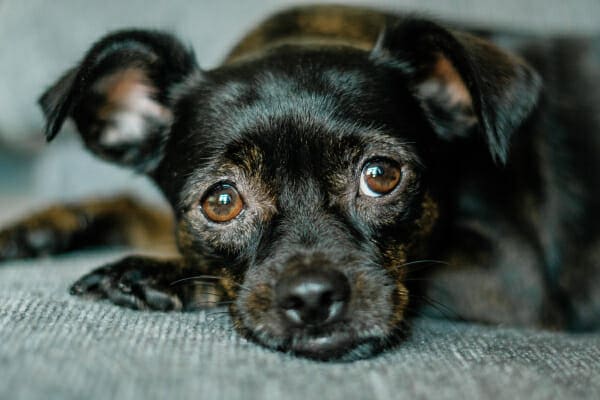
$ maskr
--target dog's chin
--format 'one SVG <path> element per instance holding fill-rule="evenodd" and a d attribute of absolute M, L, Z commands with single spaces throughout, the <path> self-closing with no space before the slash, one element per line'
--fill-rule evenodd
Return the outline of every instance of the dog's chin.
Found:
<path fill-rule="evenodd" d="M 304 336 L 296 336 L 284 340 L 251 335 L 251 339 L 261 345 L 275 350 L 318 361 L 349 362 L 373 357 L 380 353 L 386 347 L 383 345 L 391 343 L 390 339 L 375 337 L 369 337 L 357 339 L 354 335 L 344 332 L 332 332 L 334 333 L 308 335 Z"/>
<path fill-rule="evenodd" d="M 329 361 L 348 362 L 372 357 L 381 352 L 383 340 L 374 337 L 357 340 L 347 334 L 341 333 L 333 333 L 333 334 L 296 339 L 290 342 L 280 350 L 290 352 L 298 356 L 321 361 Z"/>

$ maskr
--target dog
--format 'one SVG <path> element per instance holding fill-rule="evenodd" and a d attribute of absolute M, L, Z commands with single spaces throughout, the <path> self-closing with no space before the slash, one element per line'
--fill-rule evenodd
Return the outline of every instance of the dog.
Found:
<path fill-rule="evenodd" d="M 543 38 L 462 28 L 422 18 L 343 6 L 313 6 L 288 9 L 269 18 L 244 37 L 216 70 L 201 70 L 192 51 L 169 33 L 129 29 L 112 33 L 95 43 L 77 66 L 67 71 L 39 100 L 47 120 L 46 137 L 52 141 L 68 118 L 73 121 L 86 147 L 100 158 L 147 175 L 161 189 L 172 208 L 171 215 L 124 197 L 55 206 L 9 226 L 0 233 L 0 259 L 56 254 L 88 246 L 125 245 L 140 247 L 169 242 L 174 250 L 164 257 L 130 256 L 90 272 L 72 285 L 71 294 L 141 310 L 189 310 L 227 304 L 234 326 L 241 335 L 269 348 L 321 360 L 366 358 L 400 342 L 413 315 L 430 314 L 483 323 L 585 331 L 600 328 L 600 162 L 596 155 L 600 149 L 600 40 L 581 38 Z"/>

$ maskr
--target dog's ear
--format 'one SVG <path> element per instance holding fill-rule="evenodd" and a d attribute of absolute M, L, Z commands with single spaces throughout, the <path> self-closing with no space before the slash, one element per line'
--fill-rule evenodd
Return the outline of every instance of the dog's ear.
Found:
<path fill-rule="evenodd" d="M 430 21 L 418 19 L 408 19 L 400 21 L 384 30 L 371 54 L 371 58 L 399 70 L 417 99 L 436 133 L 448 140 L 458 136 L 466 136 L 478 131 L 484 135 L 493 158 L 501 162 L 506 162 L 511 135 L 517 130 L 536 105 L 541 87 L 541 80 L 538 74 L 520 58 L 504 51 L 484 40 L 465 33 L 448 30 Z"/>
<path fill-rule="evenodd" d="M 102 158 L 143 171 L 149 171 L 160 161 L 162 148 L 173 120 L 171 91 L 190 75 L 199 71 L 193 53 L 170 35 L 156 31 L 128 30 L 111 34 L 98 41 L 88 52 L 79 65 L 69 71 L 42 95 L 39 101 L 47 120 L 45 132 L 48 142 L 54 138 L 67 118 L 72 118 L 87 147 Z"/>

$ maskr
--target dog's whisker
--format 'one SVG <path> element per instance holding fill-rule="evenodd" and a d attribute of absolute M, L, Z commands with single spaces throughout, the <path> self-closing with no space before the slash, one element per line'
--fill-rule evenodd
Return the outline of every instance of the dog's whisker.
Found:
<path fill-rule="evenodd" d="M 235 301 L 213 301 L 208 300 L 204 301 L 194 302 L 194 305 L 211 305 L 216 307 L 223 306 L 235 303 Z"/>
<path fill-rule="evenodd" d="M 225 277 L 213 275 L 195 275 L 175 280 L 168 285 L 172 286 L 177 285 L 191 281 L 194 281 L 208 284 L 212 282 L 202 282 L 203 279 L 207 279 L 219 281 L 220 280 L 225 279 Z M 241 284 L 237 282 L 231 282 L 236 286 L 243 290 L 250 291 L 252 290 L 246 286 Z"/>
<path fill-rule="evenodd" d="M 426 295 L 414 295 L 414 297 L 421 300 L 429 306 L 440 313 L 444 318 L 455 319 L 461 321 L 467 320 L 455 310 L 440 301 L 437 300 Z"/>
<path fill-rule="evenodd" d="M 404 310 L 411 315 L 418 316 L 422 316 L 422 317 L 426 316 L 420 308 L 418 307 L 405 306 Z"/>
<path fill-rule="evenodd" d="M 196 291 L 195 294 L 198 295 L 212 295 L 218 297 L 222 297 L 222 293 L 221 293 L 214 291 Z"/>
<path fill-rule="evenodd" d="M 447 262 L 442 260 L 426 259 L 422 259 L 424 260 L 417 260 L 401 264 L 396 268 L 400 268 L 412 265 L 429 263 L 434 264 L 450 265 L 451 264 Z"/>
<path fill-rule="evenodd" d="M 206 311 L 206 321 L 211 325 L 216 321 L 221 318 L 226 318 L 230 316 L 229 312 L 227 311 Z"/>
<path fill-rule="evenodd" d="M 171 286 L 179 284 L 183 282 L 194 280 L 208 279 L 219 280 L 223 279 L 223 277 L 212 275 L 193 275 L 195 276 L 184 277 L 186 278 L 181 278 L 171 282 L 170 285 Z"/>
<path fill-rule="evenodd" d="M 231 314 L 227 311 L 216 311 L 212 312 L 207 312 L 207 319 L 215 320 L 217 318 L 227 317 Z"/>
<path fill-rule="evenodd" d="M 442 260 L 425 259 L 423 260 L 416 260 L 401 264 L 395 267 L 397 269 L 406 269 L 410 273 L 414 273 L 422 270 L 428 268 L 432 268 L 438 265 L 450 265 L 450 263 Z"/>

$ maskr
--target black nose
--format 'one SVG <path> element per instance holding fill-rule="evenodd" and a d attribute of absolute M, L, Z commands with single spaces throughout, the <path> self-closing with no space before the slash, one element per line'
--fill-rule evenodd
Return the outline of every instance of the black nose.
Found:
<path fill-rule="evenodd" d="M 295 325 L 301 326 L 305 325 L 316 326 L 321 325 L 339 320 L 344 314 L 350 295 L 350 285 L 344 274 L 329 268 L 322 269 L 310 268 L 302 268 L 290 274 L 285 274 L 276 285 L 276 297 L 277 303 L 288 321 Z"/>

